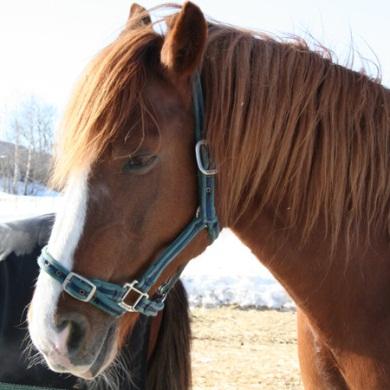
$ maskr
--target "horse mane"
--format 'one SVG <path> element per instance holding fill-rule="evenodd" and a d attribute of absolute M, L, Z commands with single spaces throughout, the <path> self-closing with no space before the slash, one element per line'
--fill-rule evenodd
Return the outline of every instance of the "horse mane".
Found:
<path fill-rule="evenodd" d="M 51 178 L 51 185 L 63 189 L 69 176 L 75 172 L 81 171 L 87 168 L 99 158 L 107 146 L 125 126 L 131 113 L 138 109 L 140 113 L 142 132 L 143 130 L 143 119 L 149 114 L 141 92 L 145 83 L 147 72 L 159 58 L 155 54 L 162 45 L 163 38 L 147 27 L 141 26 L 135 29 L 126 29 L 119 35 L 117 39 L 102 50 L 89 64 L 77 84 L 69 102 L 59 129 L 53 170 Z"/>
<path fill-rule="evenodd" d="M 249 210 L 253 219 L 270 206 L 275 211 L 285 227 L 300 227 L 302 239 L 307 238 L 319 222 L 323 224 L 333 250 L 342 234 L 348 246 L 364 231 L 367 244 L 373 229 L 379 229 L 388 235 L 390 231 L 390 143 L 390 92 L 377 81 L 360 72 L 353 71 L 333 62 L 327 49 L 312 51 L 304 41 L 298 38 L 282 42 L 268 35 L 240 29 L 210 21 L 207 46 L 201 71 L 205 95 L 207 137 L 218 168 L 219 204 L 220 218 L 231 227 Z M 52 182 L 62 187 L 71 172 L 82 169 L 95 161 L 123 126 L 134 108 L 139 107 L 142 115 L 149 115 L 141 94 L 149 67 L 154 70 L 164 38 L 147 26 L 125 31 L 93 60 L 78 85 L 65 116 Z"/>
<path fill-rule="evenodd" d="M 348 248 L 363 231 L 368 242 L 372 229 L 379 229 L 390 234 L 390 93 L 378 81 L 334 63 L 328 50 L 311 51 L 302 39 L 296 38 L 288 42 L 281 42 L 271 37 L 218 24 L 210 24 L 207 47 L 202 70 L 209 144 L 219 172 L 217 177 L 219 189 L 221 218 L 231 227 L 249 210 L 253 219 L 268 207 L 273 209 L 285 228 L 300 226 L 303 241 L 321 221 L 333 251 L 342 233 Z"/>
<path fill-rule="evenodd" d="M 190 319 L 187 295 L 183 285 L 179 280 L 168 296 L 164 310 L 156 345 L 154 352 L 149 361 L 147 381 L 146 388 L 156 390 L 181 390 L 190 389 L 192 384 L 190 352 L 191 348 L 191 334 Z"/>

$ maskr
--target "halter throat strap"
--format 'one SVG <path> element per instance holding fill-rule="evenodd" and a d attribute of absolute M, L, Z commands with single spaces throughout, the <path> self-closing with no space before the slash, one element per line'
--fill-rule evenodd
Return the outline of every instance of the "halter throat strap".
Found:
<path fill-rule="evenodd" d="M 182 231 L 179 235 L 148 268 L 140 278 L 124 285 L 120 285 L 93 278 L 87 278 L 68 270 L 58 261 L 51 256 L 46 246 L 37 260 L 41 268 L 61 284 L 64 291 L 77 300 L 91 304 L 113 316 L 118 317 L 127 312 L 137 312 L 149 316 L 156 316 L 164 307 L 165 300 L 169 292 L 179 278 L 184 267 L 179 269 L 176 274 L 158 288 L 153 297 L 149 297 L 149 291 L 157 282 L 164 271 L 201 231 L 207 230 L 210 244 L 219 236 L 220 228 L 215 207 L 215 176 L 217 172 L 212 166 L 207 143 L 205 139 L 204 118 L 204 103 L 200 75 L 196 74 L 193 83 L 193 105 L 195 120 L 195 156 L 197 164 L 199 203 L 196 214 L 193 219 Z"/>

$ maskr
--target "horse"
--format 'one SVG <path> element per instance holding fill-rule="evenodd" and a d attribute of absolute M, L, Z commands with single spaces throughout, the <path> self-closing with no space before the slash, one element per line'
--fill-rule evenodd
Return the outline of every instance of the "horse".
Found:
<path fill-rule="evenodd" d="M 198 6 L 187 2 L 166 19 L 166 29 L 157 33 L 146 10 L 133 13 L 121 34 L 92 60 L 77 86 L 64 117 L 52 182 L 65 191 L 65 202 L 56 219 L 47 248 L 40 257 L 41 268 L 28 316 L 31 339 L 52 369 L 90 378 L 112 363 L 123 340 L 140 314 L 155 315 L 163 306 L 163 301 L 180 270 L 214 240 L 220 228 L 230 228 L 286 288 L 298 307 L 298 343 L 302 379 L 306 389 L 390 389 L 390 228 L 390 93 L 379 81 L 335 63 L 329 51 L 321 47 L 312 49 L 300 38 L 283 39 L 207 20 Z M 98 368 L 92 364 L 102 347 L 105 353 Z"/>
<path fill-rule="evenodd" d="M 91 383 L 70 375 L 55 373 L 40 363 L 42 359 L 32 351 L 28 339 L 28 331 L 25 325 L 26 307 L 31 300 L 34 283 L 40 269 L 36 260 L 43 246 L 47 243 L 54 219 L 54 213 L 32 218 L 8 222 L 0 224 L 0 389 L 78 389 L 82 390 L 95 389 L 137 390 L 161 388 L 157 383 L 162 382 L 159 368 L 163 359 L 169 366 L 181 372 L 186 381 L 190 381 L 189 347 L 190 334 L 187 299 L 182 283 L 177 283 L 164 311 L 160 317 L 152 318 L 140 316 L 120 352 L 120 356 L 111 371 L 105 372 L 103 376 Z M 174 324 L 173 314 L 180 319 L 180 330 Z M 176 344 L 176 338 L 179 334 L 181 344 Z M 175 386 L 186 387 L 185 382 Z M 165 386 L 170 386 L 170 381 L 165 381 Z"/>

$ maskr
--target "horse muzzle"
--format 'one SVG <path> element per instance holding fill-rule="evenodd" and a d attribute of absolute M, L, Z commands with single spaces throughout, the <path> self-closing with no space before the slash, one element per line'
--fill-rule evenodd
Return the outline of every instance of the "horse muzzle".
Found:
<path fill-rule="evenodd" d="M 44 332 L 37 335 L 32 332 L 32 339 L 35 346 L 44 357 L 46 362 L 51 370 L 61 373 L 68 373 L 86 379 L 92 379 L 104 371 L 112 362 L 115 358 L 117 352 L 116 341 L 116 326 L 113 324 L 106 328 L 93 329 L 87 318 L 79 313 L 68 313 L 56 317 L 56 323 Z"/>

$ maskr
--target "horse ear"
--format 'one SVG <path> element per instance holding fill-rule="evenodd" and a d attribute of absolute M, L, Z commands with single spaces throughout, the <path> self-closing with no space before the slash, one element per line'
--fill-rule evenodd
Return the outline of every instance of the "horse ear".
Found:
<path fill-rule="evenodd" d="M 161 52 L 161 63 L 168 73 L 176 78 L 188 77 L 194 72 L 201 62 L 207 38 L 207 24 L 204 16 L 202 12 L 197 6 L 190 2 L 186 2 L 183 7 L 180 13 L 170 20 L 170 24 Z"/>
<path fill-rule="evenodd" d="M 130 8 L 129 16 L 127 22 L 126 29 L 132 29 L 149 25 L 151 25 L 151 19 L 150 15 L 145 8 L 140 5 L 136 3 L 133 3 Z"/>

